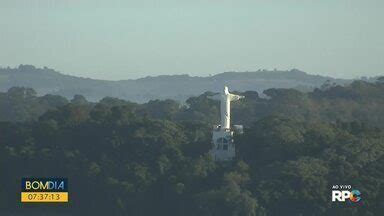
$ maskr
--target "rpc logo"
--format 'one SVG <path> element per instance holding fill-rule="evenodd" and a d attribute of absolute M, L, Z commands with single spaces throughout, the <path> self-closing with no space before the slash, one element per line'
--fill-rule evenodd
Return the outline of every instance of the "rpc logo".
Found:
<path fill-rule="evenodd" d="M 336 189 L 344 189 L 342 190 L 332 190 L 332 202 L 337 202 L 335 201 L 344 202 L 347 200 L 351 200 L 349 201 L 356 203 L 360 201 L 361 199 L 361 192 L 358 190 L 351 190 L 350 191 L 351 187 L 350 185 L 335 185 L 331 188 Z M 346 190 L 347 189 L 349 190 Z"/>

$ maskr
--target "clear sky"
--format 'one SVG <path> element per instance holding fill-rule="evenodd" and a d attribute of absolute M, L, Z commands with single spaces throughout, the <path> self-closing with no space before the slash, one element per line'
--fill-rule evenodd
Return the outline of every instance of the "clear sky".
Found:
<path fill-rule="evenodd" d="M 45 66 L 56 69 L 63 73 L 79 76 L 113 80 L 136 78 L 150 75 L 173 74 L 207 75 L 228 71 L 254 71 L 260 69 L 278 69 L 285 70 L 295 68 L 314 74 L 351 78 L 362 76 L 384 75 L 384 1 L 380 0 L 161 0 L 154 1 L 137 0 L 0 0 L 0 66 L 16 66 L 20 64 L 32 64 L 39 67 Z"/>

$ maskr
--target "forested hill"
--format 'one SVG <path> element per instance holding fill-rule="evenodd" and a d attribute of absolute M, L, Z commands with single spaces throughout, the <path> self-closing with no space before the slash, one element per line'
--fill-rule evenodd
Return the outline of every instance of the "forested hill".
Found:
<path fill-rule="evenodd" d="M 206 91 L 211 91 L 216 92 L 222 89 L 223 85 L 227 84 L 237 91 L 256 91 L 261 92 L 266 89 L 279 87 L 280 88 L 294 88 L 305 91 L 311 90 L 322 85 L 325 81 L 330 80 L 334 83 L 341 84 L 351 83 L 351 80 L 335 79 L 317 75 L 311 75 L 295 69 L 288 71 L 271 71 L 261 70 L 254 72 L 227 72 L 207 77 L 193 77 L 186 75 L 165 75 L 153 77 L 147 77 L 134 80 L 108 81 L 77 77 L 62 74 L 52 69 L 46 68 L 36 68 L 30 65 L 21 65 L 17 68 L 0 68 L 0 91 L 5 91 L 14 86 L 34 88 L 39 95 L 50 94 L 60 95 L 70 99 L 77 94 L 84 95 L 89 101 L 97 101 L 106 96 L 114 97 L 141 103 L 156 99 L 173 99 L 179 101 L 184 101 L 189 97 L 199 95 Z"/>
<path fill-rule="evenodd" d="M 347 215 L 382 215 L 384 211 L 383 199 L 384 185 L 384 78 L 374 82 L 355 81 L 349 86 L 328 86 L 306 93 L 291 89 L 270 89 L 263 91 L 269 98 L 259 98 L 257 91 L 238 92 L 247 98 L 233 103 L 233 123 L 245 124 L 244 134 L 234 136 L 237 157 L 229 163 L 215 163 L 207 153 L 210 148 L 212 124 L 219 121 L 219 103 L 210 99 L 207 93 L 186 100 L 187 106 L 182 106 L 174 100 L 156 100 L 141 104 L 108 97 L 97 103 L 91 103 L 79 94 L 70 101 L 61 96 L 47 95 L 38 97 L 32 89 L 15 87 L 0 95 L 0 178 L 2 182 L 0 189 L 0 215 L 65 215 L 88 215 L 233 216 L 328 215 L 332 216 Z M 69 179 L 70 203 L 63 205 L 28 205 L 20 203 L 20 179 L 27 176 L 46 177 L 61 176 Z M 332 185 L 347 184 L 361 192 L 361 202 L 331 202 Z"/>
<path fill-rule="evenodd" d="M 264 97 L 260 97 L 259 93 L 255 91 L 236 92 L 246 98 L 232 105 L 232 113 L 235 123 L 250 125 L 261 118 L 273 115 L 282 115 L 303 120 L 317 120 L 331 122 L 338 120 L 345 121 L 359 121 L 368 122 L 374 126 L 384 127 L 384 78 L 380 77 L 376 82 L 369 82 L 358 80 L 346 86 L 336 85 L 327 81 L 321 87 L 309 92 L 304 92 L 293 89 L 272 88 L 263 91 Z M 153 100 L 140 104 L 111 97 L 104 97 L 98 103 L 92 102 L 82 95 L 76 94 L 71 100 L 62 96 L 49 94 L 39 97 L 34 89 L 21 87 L 13 87 L 4 92 L 0 92 L 0 121 L 21 122 L 38 120 L 45 112 L 72 104 L 86 104 L 91 107 L 97 105 L 127 105 L 135 107 L 135 110 L 155 118 L 168 118 L 174 120 L 192 119 L 196 121 L 202 121 L 211 124 L 217 123 L 219 119 L 219 103 L 207 98 L 213 92 L 206 92 L 200 95 L 188 98 L 184 103 L 172 99 L 160 100 Z"/>

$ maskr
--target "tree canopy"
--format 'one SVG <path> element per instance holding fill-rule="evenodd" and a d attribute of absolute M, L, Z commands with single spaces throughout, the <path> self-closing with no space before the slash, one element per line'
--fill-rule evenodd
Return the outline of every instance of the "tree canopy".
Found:
<path fill-rule="evenodd" d="M 85 97 L 78 95 L 69 101 L 62 97 L 53 95 L 37 96 L 33 89 L 15 87 L 0 95 L 0 176 L 5 187 L 0 187 L 0 210 L 24 214 L 43 210 L 50 213 L 117 215 L 291 215 L 380 215 L 384 210 L 380 195 L 384 192 L 384 86 L 383 82 L 370 83 L 357 81 L 348 86 L 331 86 L 305 93 L 290 89 L 269 89 L 263 93 L 269 97 L 261 97 L 255 92 L 245 92 L 246 98 L 233 104 L 233 122 L 245 124 L 244 134 L 235 135 L 236 157 L 233 161 L 225 163 L 215 163 L 207 153 L 210 148 L 212 123 L 217 123 L 219 115 L 219 103 L 208 98 L 210 92 L 188 99 L 184 105 L 171 100 L 157 100 L 139 104 L 114 98 L 105 98 L 97 103 L 88 102 Z M 48 177 L 56 176 L 69 178 L 70 200 L 69 205 L 51 206 L 36 206 L 22 205 L 19 201 L 20 179 L 27 176 Z M 351 184 L 363 193 L 363 205 L 354 205 L 330 202 L 331 191 L 334 184 Z"/>

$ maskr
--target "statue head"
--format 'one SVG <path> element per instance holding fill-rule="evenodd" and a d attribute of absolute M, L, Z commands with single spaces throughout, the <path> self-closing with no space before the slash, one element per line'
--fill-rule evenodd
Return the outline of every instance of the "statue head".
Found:
<path fill-rule="evenodd" d="M 227 86 L 224 86 L 224 94 L 229 94 L 229 91 Z"/>

